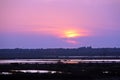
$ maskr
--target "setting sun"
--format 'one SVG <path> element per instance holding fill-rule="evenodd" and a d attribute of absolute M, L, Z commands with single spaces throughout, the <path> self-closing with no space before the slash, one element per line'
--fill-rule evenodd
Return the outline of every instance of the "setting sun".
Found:
<path fill-rule="evenodd" d="M 80 33 L 74 30 L 69 30 L 64 32 L 64 37 L 70 38 L 74 38 L 80 36 Z"/>

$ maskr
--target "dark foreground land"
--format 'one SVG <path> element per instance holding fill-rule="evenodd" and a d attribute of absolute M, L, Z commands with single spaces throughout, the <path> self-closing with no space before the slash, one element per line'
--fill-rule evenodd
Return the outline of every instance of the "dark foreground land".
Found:
<path fill-rule="evenodd" d="M 56 73 L 30 73 L 16 72 L 12 72 L 12 74 L 0 74 L 0 80 L 120 80 L 120 63 L 87 63 L 71 64 L 64 64 L 60 63 L 54 64 L 20 64 L 14 63 L 12 64 L 0 64 L 0 73 L 5 72 L 11 72 L 11 70 L 47 70 L 56 71 Z"/>

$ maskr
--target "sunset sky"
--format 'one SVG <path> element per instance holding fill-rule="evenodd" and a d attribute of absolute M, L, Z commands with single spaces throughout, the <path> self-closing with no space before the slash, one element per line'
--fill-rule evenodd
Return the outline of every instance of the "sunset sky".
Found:
<path fill-rule="evenodd" d="M 120 47 L 120 0 L 0 0 L 0 48 L 73 48 L 85 46 L 90 46 L 98 48 L 99 47 Z"/>

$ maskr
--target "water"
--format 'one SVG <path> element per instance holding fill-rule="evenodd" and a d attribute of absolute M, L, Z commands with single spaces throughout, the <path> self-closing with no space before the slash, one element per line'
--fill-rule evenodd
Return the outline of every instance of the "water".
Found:
<path fill-rule="evenodd" d="M 55 73 L 59 74 L 63 74 L 62 73 L 61 71 L 57 71 L 45 70 L 11 70 L 7 72 L 0 72 L 0 75 L 11 75 L 17 73 L 27 73 L 36 74 L 34 73 L 41 74 L 48 74 L 46 73 L 53 74 L 57 74 Z"/>
<path fill-rule="evenodd" d="M 52 79 L 49 80 L 54 80 L 54 79 L 54 76 L 58 78 L 56 79 L 55 80 L 58 80 L 59 78 L 58 76 L 60 76 L 64 77 L 65 76 L 69 77 L 74 75 L 75 76 L 79 76 L 81 77 L 77 77 L 81 79 L 81 80 L 85 80 L 80 78 L 82 77 L 80 76 L 83 75 L 84 75 L 86 79 L 86 76 L 90 75 L 91 78 L 95 78 L 95 80 L 96 80 L 97 77 L 95 76 L 100 76 L 100 78 L 103 78 L 107 76 L 108 77 L 110 77 L 109 74 L 110 75 L 114 75 L 112 76 L 111 77 L 114 78 L 116 79 L 112 79 L 115 80 L 117 79 L 114 77 L 117 76 L 119 77 L 120 72 L 119 71 L 120 64 L 112 64 L 108 65 L 104 64 L 98 64 L 94 65 L 96 64 L 91 65 L 87 64 L 79 65 L 65 65 L 68 64 L 72 64 L 91 63 L 120 63 L 120 59 L 5 59 L 7 60 L 3 59 L 5 60 L 0 60 L 1 69 L 0 74 L 0 76 L 6 76 L 4 77 L 11 76 L 15 76 L 16 79 L 16 76 L 28 76 L 28 78 L 33 78 L 33 76 L 39 77 L 40 78 L 44 76 L 47 77 L 45 76 L 50 76 Z M 12 66 L 8 64 L 12 64 L 10 63 L 17 63 L 21 65 L 18 65 L 12 65 Z M 54 64 L 56 65 L 38 65 L 39 64 Z M 58 63 L 62 63 L 62 65 L 60 64 L 61 65 L 57 65 L 55 64 Z M 11 67 L 13 68 L 8 68 Z M 74 80 L 76 79 L 71 79 Z M 109 80 L 111 79 L 106 79 Z M 27 62 L 27 66 L 26 64 Z M 22 65 L 20 64 L 24 64 Z M 43 67 L 45 66 L 45 68 Z M 57 76 L 55 75 L 59 75 Z M 89 80 L 89 78 L 87 79 Z M 44 78 L 43 80 L 45 80 Z M 103 80 L 105 79 L 101 79 Z M 119 78 L 118 80 L 120 80 Z M 7 64 L 9 65 L 6 65 Z M 37 66 L 37 69 L 36 67 Z M 58 67 L 59 66 L 61 67 Z M 29 76 L 30 75 L 32 76 Z"/>
<path fill-rule="evenodd" d="M 35 63 L 42 64 L 54 64 L 58 62 L 58 60 L 48 59 L 12 59 L 8 60 L 0 60 L 0 64 L 8 64 L 15 63 L 19 63 L 26 64 L 24 63 L 33 64 L 37 64 Z"/>
<path fill-rule="evenodd" d="M 55 64 L 61 62 L 59 63 L 68 64 L 72 64 L 85 63 L 120 63 L 120 59 L 11 59 L 7 60 L 0 60 L 0 64 L 7 64 L 16 63 L 27 64 L 25 63 L 30 64 Z"/>
<path fill-rule="evenodd" d="M 60 71 L 56 71 L 44 70 L 11 70 L 11 72 L 15 72 L 18 73 L 16 72 L 27 73 L 37 73 L 41 74 L 48 73 L 52 74 L 59 73 L 63 73 Z"/>

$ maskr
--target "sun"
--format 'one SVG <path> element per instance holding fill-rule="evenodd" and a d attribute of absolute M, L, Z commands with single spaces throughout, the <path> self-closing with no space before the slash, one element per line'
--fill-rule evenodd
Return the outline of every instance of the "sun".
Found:
<path fill-rule="evenodd" d="M 80 35 L 80 33 L 75 30 L 68 30 L 64 32 L 64 37 L 69 38 L 73 38 L 81 36 Z"/>
<path fill-rule="evenodd" d="M 69 28 L 71 29 L 64 29 L 59 32 L 59 36 L 62 38 L 71 39 L 76 39 L 80 37 L 82 37 L 89 36 L 87 31 L 83 29 L 75 28 L 77 29 L 73 28 Z"/>

